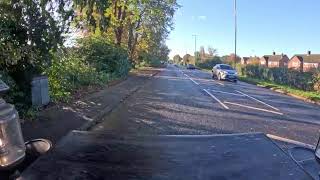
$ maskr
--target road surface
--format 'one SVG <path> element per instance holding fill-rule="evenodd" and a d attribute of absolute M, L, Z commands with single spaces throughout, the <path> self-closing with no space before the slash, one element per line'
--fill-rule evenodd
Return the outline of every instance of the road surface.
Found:
<path fill-rule="evenodd" d="M 191 135 L 196 134 L 222 134 L 256 132 L 262 132 L 272 136 L 295 141 L 312 145 L 316 144 L 319 135 L 320 123 L 320 107 L 316 105 L 304 102 L 295 98 L 280 94 L 267 89 L 241 82 L 235 83 L 223 81 L 212 80 L 210 73 L 197 70 L 189 70 L 176 67 L 171 64 L 145 84 L 143 88 L 136 92 L 121 105 L 108 115 L 104 117 L 103 122 L 95 126 L 90 130 L 97 131 L 110 131 L 118 133 L 151 134 L 169 134 L 174 135 L 187 134 Z"/>

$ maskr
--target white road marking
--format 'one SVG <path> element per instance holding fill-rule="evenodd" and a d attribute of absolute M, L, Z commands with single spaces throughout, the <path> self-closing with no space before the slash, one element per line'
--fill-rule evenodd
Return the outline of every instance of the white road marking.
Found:
<path fill-rule="evenodd" d="M 315 146 L 301 142 L 286 138 L 270 134 L 267 134 L 267 138 L 268 137 L 272 139 L 285 142 L 301 146 L 306 147 L 313 149 L 315 149 Z"/>
<path fill-rule="evenodd" d="M 238 91 L 236 92 L 243 94 L 245 96 L 254 100 L 267 106 L 275 110 L 279 111 L 279 109 L 272 106 L 262 101 L 255 98 L 244 93 L 240 91 L 235 90 Z"/>
<path fill-rule="evenodd" d="M 244 95 L 233 93 L 221 91 L 215 90 L 209 90 L 211 91 L 220 93 L 232 95 L 237 96 L 244 97 Z"/>
<path fill-rule="evenodd" d="M 199 85 L 199 83 L 195 81 L 191 78 L 189 78 L 191 81 L 197 85 Z"/>
<path fill-rule="evenodd" d="M 199 83 L 195 81 L 188 75 L 183 73 L 186 77 L 188 77 L 191 81 L 197 85 L 199 85 Z"/>
<path fill-rule="evenodd" d="M 224 84 L 220 82 L 218 82 L 214 80 L 212 81 L 222 86 L 224 86 Z"/>
<path fill-rule="evenodd" d="M 214 99 L 222 106 L 226 109 L 228 109 L 230 108 L 223 103 L 216 97 L 207 90 L 205 89 L 203 89 L 206 93 Z"/>
<path fill-rule="evenodd" d="M 228 102 L 229 101 L 224 101 L 224 103 L 233 105 L 247 108 L 256 110 L 261 111 L 267 112 L 280 115 L 283 115 L 283 113 L 269 110 L 265 109 L 259 108 L 254 107 L 240 104 L 236 103 Z"/>

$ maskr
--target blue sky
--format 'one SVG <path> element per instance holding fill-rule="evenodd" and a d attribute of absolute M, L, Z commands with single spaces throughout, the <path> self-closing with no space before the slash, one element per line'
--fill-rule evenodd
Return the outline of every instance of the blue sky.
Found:
<path fill-rule="evenodd" d="M 310 50 L 314 53 L 320 53 L 320 0 L 237 0 L 238 10 L 238 55 L 243 56 L 272 54 L 273 50 L 277 53 L 284 53 L 289 55 L 305 53 Z M 182 7 L 176 12 L 175 19 L 175 28 L 170 35 L 167 44 L 171 50 L 170 57 L 176 54 L 182 56 L 186 53 L 194 54 L 194 41 L 193 34 L 198 34 L 198 40 L 197 44 L 198 50 L 201 45 L 206 48 L 210 45 L 218 50 L 219 55 L 231 54 L 234 50 L 234 33 L 233 0 L 179 0 L 178 2 Z"/>

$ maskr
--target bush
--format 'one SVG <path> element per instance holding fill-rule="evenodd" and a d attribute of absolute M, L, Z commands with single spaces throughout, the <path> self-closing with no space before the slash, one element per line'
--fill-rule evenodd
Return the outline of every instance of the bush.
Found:
<path fill-rule="evenodd" d="M 96 71 L 105 73 L 110 74 L 114 77 L 119 77 L 126 76 L 131 68 L 131 64 L 127 55 L 127 51 L 108 42 L 107 38 L 102 36 L 92 36 L 79 40 L 80 47 L 78 48 L 77 53 L 86 62 L 96 69 Z"/>
<path fill-rule="evenodd" d="M 92 67 L 87 64 L 80 58 L 74 53 L 66 53 L 64 54 L 60 54 L 55 56 L 49 69 L 45 73 L 48 77 L 49 81 L 50 95 L 53 101 L 57 101 L 65 99 L 69 97 L 72 91 L 73 91 L 81 86 L 86 86 L 92 84 L 96 84 L 107 81 L 101 79 L 98 72 Z"/>
<path fill-rule="evenodd" d="M 122 77 L 127 75 L 131 67 L 126 50 L 108 43 L 105 37 L 90 37 L 82 39 L 79 42 L 78 47 L 63 49 L 59 49 L 58 52 L 53 53 L 49 53 L 52 58 L 46 69 L 42 67 L 43 74 L 48 76 L 50 96 L 53 102 L 64 100 L 62 101 L 68 100 L 71 94 L 76 90 L 83 86 L 94 85 L 102 85 L 113 79 Z M 3 69 L 0 73 L 1 79 L 10 86 L 10 91 L 3 96 L 7 102 L 14 104 L 17 108 L 22 118 L 31 114 L 34 114 L 31 106 L 30 89 L 25 88 L 17 81 L 18 77 L 25 77 L 25 74 L 19 74 L 14 80 L 13 76 Z M 30 82 L 23 82 L 29 86 Z"/>
<path fill-rule="evenodd" d="M 200 68 L 205 69 L 210 69 L 210 71 L 213 67 L 214 66 L 217 64 L 223 63 L 222 62 L 221 58 L 216 56 L 216 57 L 211 58 L 213 59 L 208 59 L 203 62 L 197 62 L 196 65 L 197 66 Z"/>
<path fill-rule="evenodd" d="M 140 54 L 138 59 L 139 61 L 140 62 L 136 65 L 139 67 L 160 67 L 162 66 L 161 59 L 148 53 L 144 53 L 144 52 Z"/>
<path fill-rule="evenodd" d="M 315 90 L 319 92 L 320 92 L 320 71 L 319 70 L 317 71 L 313 74 L 313 82 L 314 88 L 313 86 L 314 90 Z"/>
<path fill-rule="evenodd" d="M 26 103 L 26 96 L 25 91 L 21 90 L 18 85 L 13 78 L 12 79 L 6 71 L 0 71 L 0 76 L 2 81 L 3 80 L 10 88 L 10 90 L 3 95 L 3 98 L 9 103 L 14 104 L 17 109 L 19 113 L 22 118 L 24 117 L 24 114 L 30 106 L 30 105 Z"/>
<path fill-rule="evenodd" d="M 319 90 L 315 88 L 320 86 L 319 85 L 319 76 L 320 78 L 319 73 L 311 72 L 302 72 L 291 69 L 285 68 L 267 68 L 262 66 L 254 65 L 249 65 L 241 67 L 240 68 L 240 72 L 238 66 L 238 70 L 241 75 L 253 78 L 261 79 L 262 80 L 274 82 L 283 85 L 287 85 L 296 88 L 309 91 L 314 90 Z"/>
<path fill-rule="evenodd" d="M 131 66 L 126 53 L 123 49 L 114 46 L 108 43 L 108 42 L 105 38 L 100 36 L 101 37 L 90 37 L 79 40 L 79 48 L 68 49 L 63 52 L 56 53 L 51 65 L 49 69 L 46 70 L 46 75 L 48 75 L 50 88 L 50 95 L 53 101 L 57 101 L 64 100 L 69 97 L 72 92 L 82 86 L 95 85 L 102 85 L 113 79 L 122 77 L 127 75 Z"/>

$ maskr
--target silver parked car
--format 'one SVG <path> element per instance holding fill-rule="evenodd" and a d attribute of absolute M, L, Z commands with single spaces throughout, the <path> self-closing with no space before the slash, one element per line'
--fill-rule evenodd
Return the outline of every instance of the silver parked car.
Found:
<path fill-rule="evenodd" d="M 237 71 L 230 66 L 231 65 L 223 64 L 218 64 L 214 66 L 212 70 L 212 78 L 217 78 L 219 80 L 230 80 L 237 83 L 238 77 Z"/>

